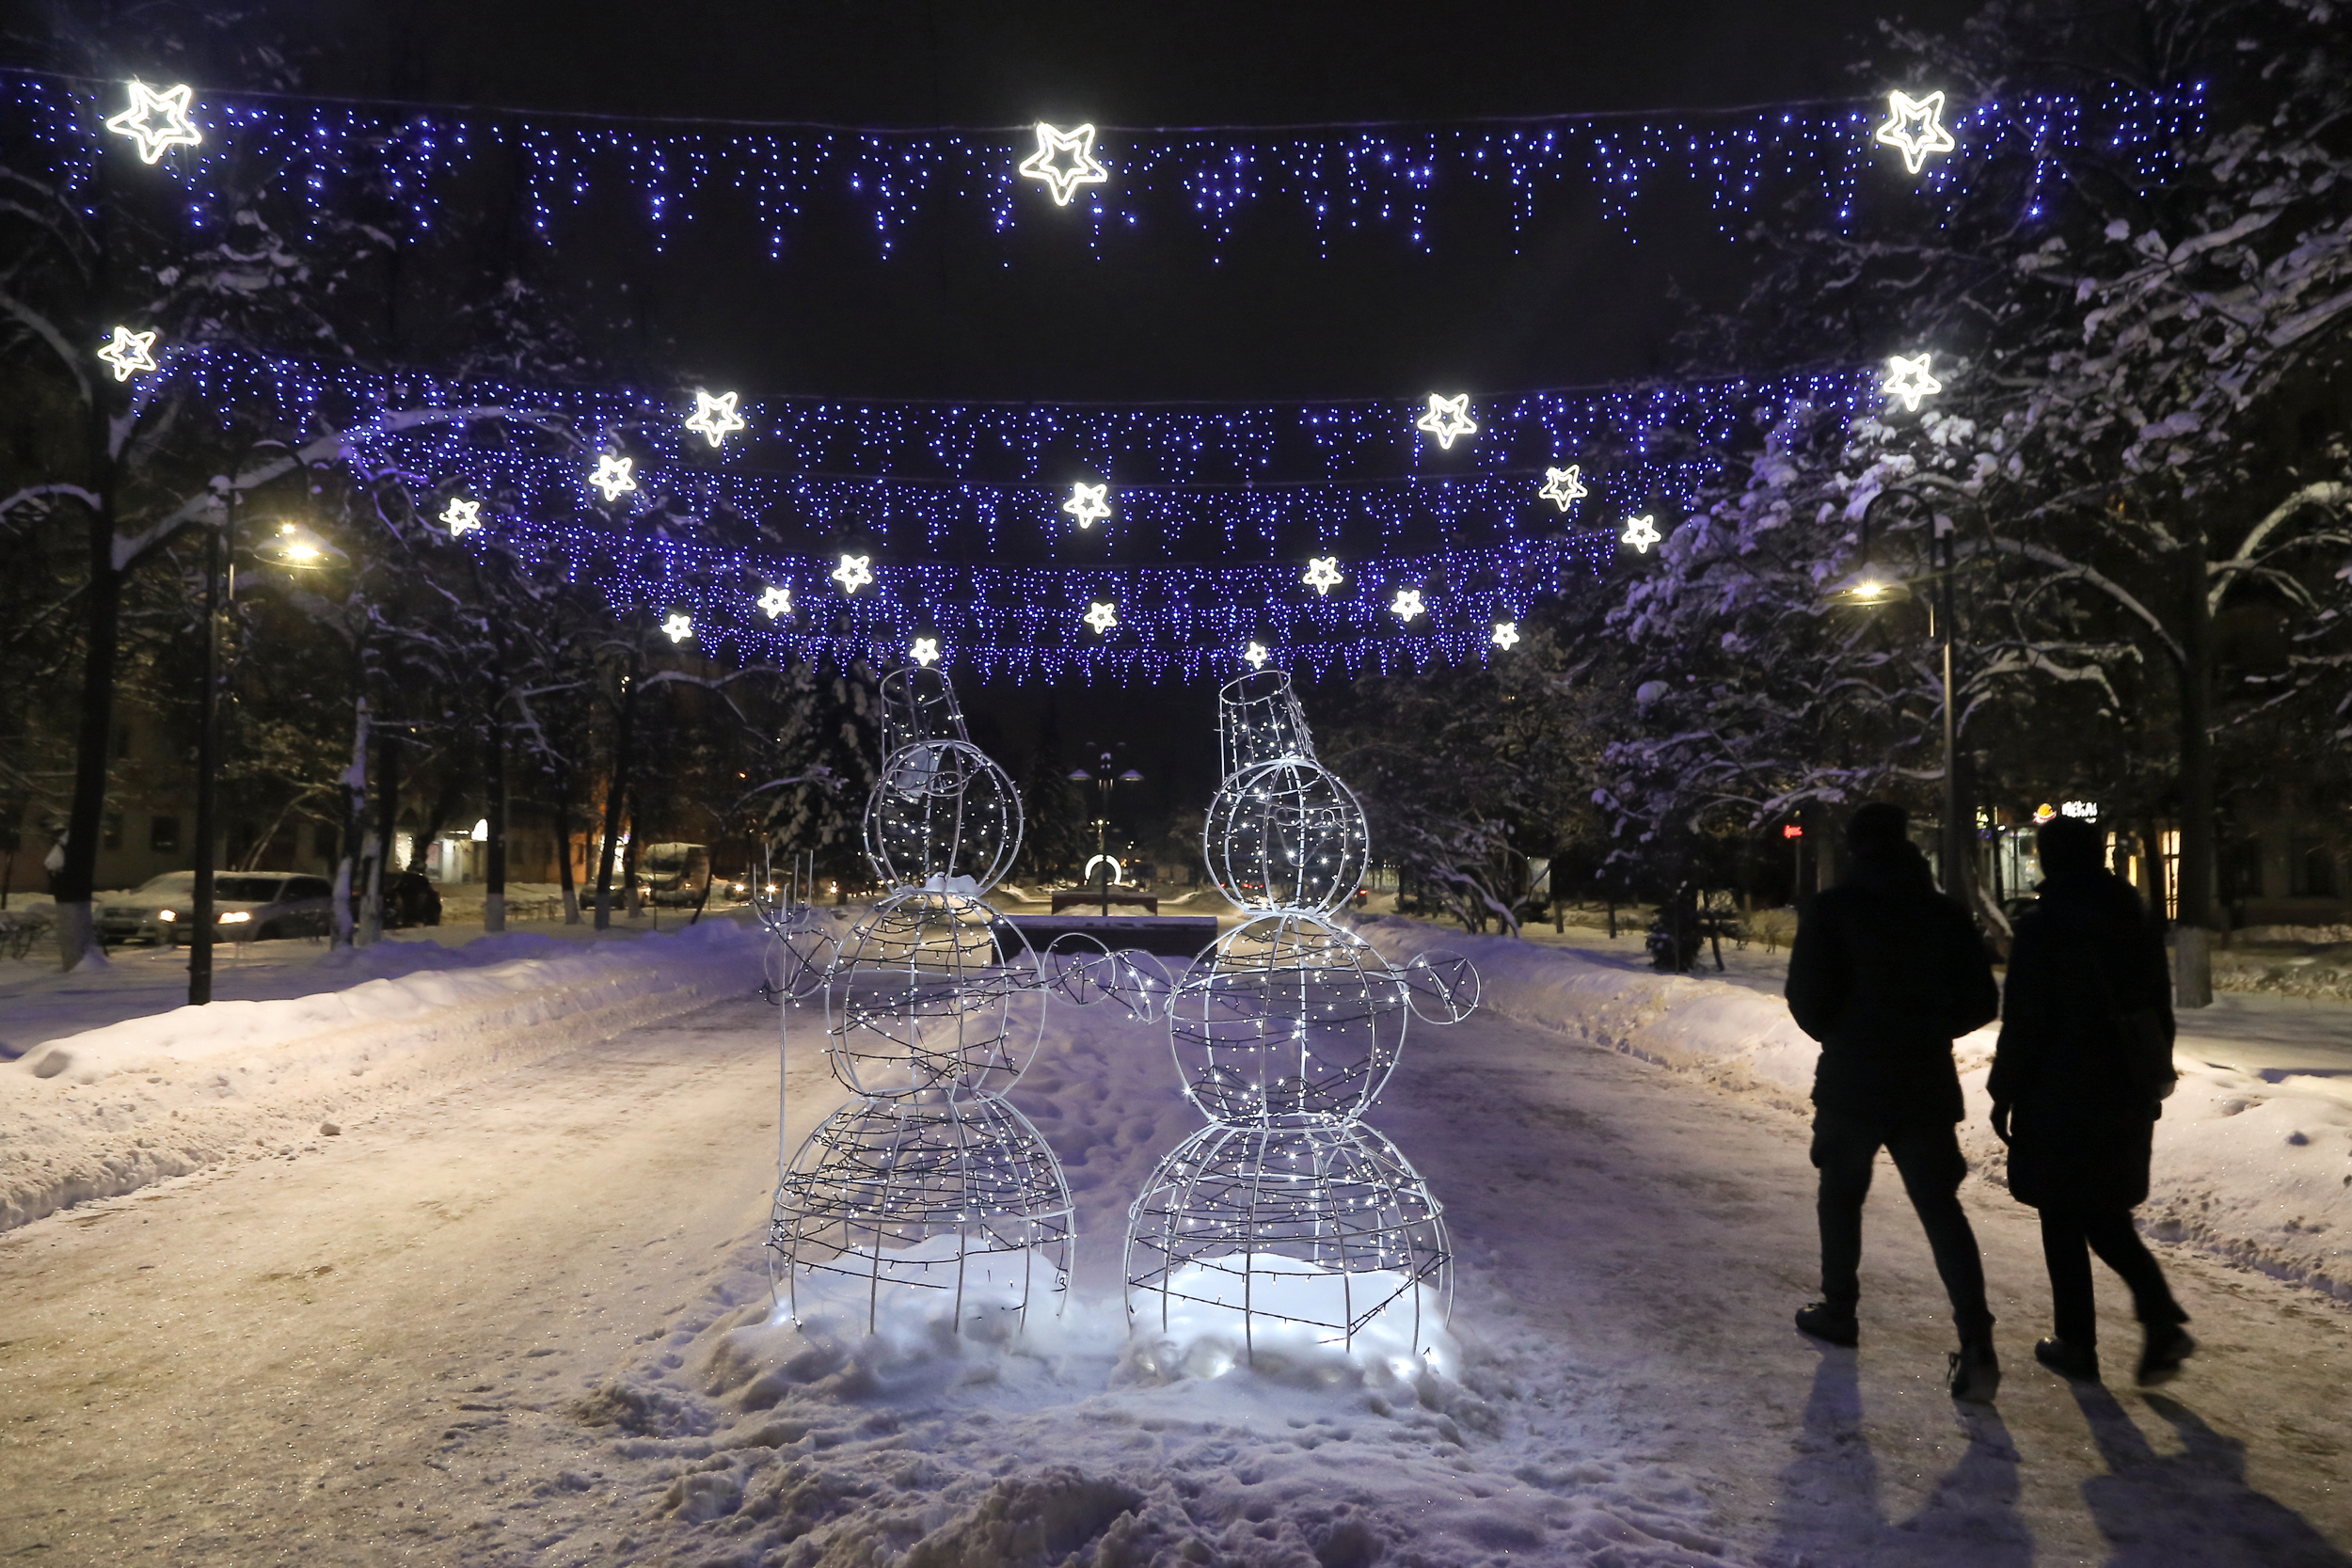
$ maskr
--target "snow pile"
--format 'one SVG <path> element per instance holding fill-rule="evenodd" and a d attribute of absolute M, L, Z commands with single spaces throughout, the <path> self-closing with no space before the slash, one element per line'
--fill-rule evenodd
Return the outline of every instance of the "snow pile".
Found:
<path fill-rule="evenodd" d="M 643 1560 L 755 1562 L 784 1568 L 890 1561 L 918 1568 L 1226 1563 L 1363 1568 L 1375 1563 L 1452 1568 L 1518 1560 L 1630 1568 L 1744 1562 L 1711 1528 L 1713 1508 L 1689 1476 L 1643 1456 L 1654 1448 L 1620 1427 L 1610 1390 L 1569 1348 L 1535 1336 L 1473 1277 L 1466 1279 L 1448 1366 L 1420 1366 L 1308 1341 L 1263 1346 L 1255 1369 L 1240 1362 L 1225 1323 L 1130 1330 L 1121 1275 L 1127 1206 L 1162 1155 L 1200 1124 L 1180 1092 L 1164 1029 L 1099 1006 L 1053 1010 L 1036 1064 L 1010 1095 L 1062 1157 L 1077 1213 L 1075 1275 L 1067 1295 L 1041 1292 L 1023 1330 L 1008 1313 L 961 1334 L 904 1293 L 886 1302 L 880 1333 L 866 1335 L 863 1302 L 809 1305 L 797 1324 L 771 1301 L 765 1257 L 749 1249 L 714 1273 L 703 1295 L 565 1412 L 601 1439 L 595 1462 L 639 1508 L 630 1533 Z M 814 1050 L 814 1017 L 795 1012 L 791 1051 Z"/>
<path fill-rule="evenodd" d="M 2264 952 L 2236 948 L 2217 950 L 2213 955 L 2213 982 L 2216 990 L 2271 993 L 2320 999 L 2352 1000 L 2352 941 L 2338 940 L 2337 945 L 2309 951 Z"/>
<path fill-rule="evenodd" d="M 2352 1105 L 2325 1070 L 2250 1073 L 2201 1059 L 2197 1015 L 2186 1015 L 2175 1061 L 2182 1078 L 2157 1126 L 2152 1196 L 2138 1212 L 2142 1228 L 2164 1239 L 2189 1242 L 2245 1265 L 2352 1302 Z M 1468 954 L 1481 972 L 1482 1005 L 1506 1017 L 1641 1057 L 1792 1109 L 1806 1109 L 1819 1049 L 1791 1021 L 1775 987 L 1753 977 L 1676 976 L 1598 954 L 1496 937 L 1471 937 L 1390 915 L 1361 922 L 1362 933 L 1395 962 L 1441 947 Z M 1988 1027 L 1955 1042 L 1969 1115 L 1962 1137 L 1973 1169 L 1990 1182 L 2005 1180 L 2005 1152 L 1989 1130 L 1990 1101 L 1983 1091 L 1998 1027 Z"/>
<path fill-rule="evenodd" d="M 525 934 L 485 939 L 455 948 L 418 942 L 336 952 L 289 974 L 310 993 L 260 1001 L 222 1001 L 132 1018 L 52 1040 L 0 1070 L 0 1228 L 11 1227 L 70 1205 L 188 1172 L 234 1153 L 275 1155 L 375 1110 L 559 1053 L 585 1034 L 613 1034 L 758 985 L 763 936 L 732 923 L 715 923 L 675 933 L 589 946 Z"/>

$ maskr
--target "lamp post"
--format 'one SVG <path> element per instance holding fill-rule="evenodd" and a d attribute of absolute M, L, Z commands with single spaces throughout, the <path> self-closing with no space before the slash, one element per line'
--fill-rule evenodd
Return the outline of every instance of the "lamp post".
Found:
<path fill-rule="evenodd" d="M 1943 855 L 1945 892 L 1968 906 L 1974 823 L 1963 821 L 1957 762 L 1957 723 L 1954 660 L 1957 627 L 1955 592 L 1956 527 L 1950 515 L 1932 513 L 1931 568 L 1937 583 L 1936 600 L 1931 610 L 1931 635 L 1940 642 L 1943 762 Z M 1870 557 L 1870 523 L 1881 504 L 1899 494 L 1908 500 L 1919 499 L 1910 492 L 1890 487 L 1874 496 L 1865 509 L 1860 527 L 1861 562 L 1856 571 L 1827 594 L 1828 603 L 1868 610 L 1906 602 L 1914 597 L 1910 584 L 1873 565 Z"/>
<path fill-rule="evenodd" d="M 195 816 L 195 885 L 191 910 L 188 1004 L 195 1006 L 211 1002 L 216 922 L 215 914 L 215 840 L 217 835 L 216 776 L 219 754 L 219 691 L 223 671 L 219 623 L 222 610 L 234 607 L 235 535 L 240 492 L 230 489 L 223 526 L 208 542 L 201 712 L 198 751 Z M 294 569 L 316 569 L 346 558 L 342 550 L 301 523 L 288 521 L 254 547 L 254 554 Z"/>
<path fill-rule="evenodd" d="M 1068 776 L 1072 783 L 1094 783 L 1098 795 L 1098 813 L 1093 824 L 1097 830 L 1097 854 L 1089 865 L 1089 876 L 1099 865 L 1101 877 L 1102 915 L 1106 919 L 1109 912 L 1108 892 L 1113 879 L 1105 844 L 1111 799 L 1117 784 L 1140 784 L 1145 776 L 1132 768 L 1115 776 L 1112 771 L 1114 761 L 1112 752 L 1105 751 L 1099 754 L 1097 769 L 1090 772 L 1084 768 L 1073 769 Z"/>

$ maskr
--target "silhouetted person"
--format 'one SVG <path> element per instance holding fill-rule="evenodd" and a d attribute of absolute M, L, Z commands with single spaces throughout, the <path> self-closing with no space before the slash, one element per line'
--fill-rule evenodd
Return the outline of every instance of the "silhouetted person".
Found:
<path fill-rule="evenodd" d="M 1846 1347 L 1857 1343 L 1862 1212 L 1877 1152 L 1888 1149 L 1924 1228 L 1951 1304 L 1962 1348 L 1950 1356 L 1949 1385 L 1955 1398 L 1989 1402 L 2000 1382 L 1980 1257 L 1957 1191 L 1967 1171 L 1955 1129 L 1965 1113 L 1950 1044 L 1997 1016 L 2000 999 L 1986 953 L 1965 911 L 1936 890 L 1924 857 L 1908 839 L 1902 808 L 1880 801 L 1858 808 L 1848 825 L 1848 863 L 1837 882 L 1804 907 L 1790 958 L 1786 994 L 1796 1023 L 1822 1045 L 1813 1094 L 1816 1115 L 1811 1157 L 1818 1169 L 1823 1299 L 1798 1311 L 1797 1326 L 1816 1338 Z"/>
<path fill-rule="evenodd" d="M 1994 1132 L 2009 1144 L 2010 1189 L 2018 1200 L 2039 1209 L 2057 1332 L 2036 1343 L 2036 1358 L 2073 1379 L 2098 1380 L 2093 1284 L 2088 1251 L 2096 1252 L 2128 1284 L 2146 1337 L 2137 1378 L 2146 1385 L 2174 1376 L 2196 1343 L 2179 1325 L 2187 1320 L 2135 1227 L 2130 1211 L 2148 1196 L 2153 1125 L 2176 1078 L 2170 1058 L 2174 1025 L 2162 937 L 2132 886 L 2101 864 L 2101 835 L 2086 822 L 2059 817 L 2042 826 L 2036 842 L 2043 877 L 2038 904 L 2016 927 L 1997 1053 L 1989 1082 Z"/>

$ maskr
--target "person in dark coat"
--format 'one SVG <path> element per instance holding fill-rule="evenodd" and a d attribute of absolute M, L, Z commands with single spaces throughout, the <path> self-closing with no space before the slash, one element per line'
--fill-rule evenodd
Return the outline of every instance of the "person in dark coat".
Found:
<path fill-rule="evenodd" d="M 1879 801 L 1857 809 L 1848 827 L 1849 862 L 1836 886 L 1817 895 L 1802 912 L 1785 990 L 1794 1022 L 1822 1046 L 1813 1093 L 1816 1114 L 1810 1157 L 1818 1168 L 1822 1299 L 1799 1310 L 1797 1326 L 1816 1338 L 1847 1347 L 1857 1343 L 1862 1212 L 1878 1150 L 1889 1151 L 1927 1236 L 1952 1307 L 1962 1348 L 1951 1356 L 1949 1382 L 1954 1397 L 1989 1402 L 2000 1381 L 1980 1256 L 1957 1192 L 1967 1171 L 1955 1131 L 1964 1110 L 1951 1047 L 1953 1039 L 1994 1020 L 2000 999 L 1986 952 L 1965 910 L 1937 891 L 1923 854 L 1910 842 L 1902 808 Z"/>
<path fill-rule="evenodd" d="M 2174 1082 L 2170 987 L 2161 935 L 2130 884 L 2103 866 L 2100 834 L 2084 821 L 2058 817 L 2041 827 L 2036 843 L 2043 878 L 2037 905 L 2016 927 L 1997 1053 L 1989 1082 L 1994 1132 L 2008 1144 L 2011 1195 L 2039 1211 L 2057 1331 L 2035 1345 L 2036 1358 L 2071 1378 L 2097 1381 L 2096 1324 L 2089 1252 L 2096 1252 L 2129 1286 L 2145 1337 L 2138 1381 L 2156 1384 L 2175 1376 L 2196 1343 L 2180 1325 L 2187 1320 L 2135 1227 L 2130 1211 L 2148 1196 L 2153 1126 Z"/>

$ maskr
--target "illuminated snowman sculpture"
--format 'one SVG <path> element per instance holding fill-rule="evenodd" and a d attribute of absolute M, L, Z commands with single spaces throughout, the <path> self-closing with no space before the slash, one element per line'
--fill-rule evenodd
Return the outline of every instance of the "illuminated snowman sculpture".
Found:
<path fill-rule="evenodd" d="M 1249 917 L 1221 937 L 1176 985 L 1168 1004 L 1171 1045 L 1187 1098 L 1213 1121 L 1163 1159 L 1131 1211 L 1124 1274 L 1131 1323 L 1183 1344 L 1224 1339 L 1250 1359 L 1280 1347 L 1336 1346 L 1402 1367 L 1433 1354 L 1451 1303 L 1449 1255 L 1439 1208 L 1418 1173 L 1388 1139 L 1360 1121 L 1395 1067 L 1410 1016 L 1456 1022 L 1476 1006 L 1476 974 L 1463 958 L 1420 958 L 1402 970 L 1329 918 L 1353 896 L 1368 865 L 1368 825 L 1354 795 L 1320 764 L 1287 675 L 1264 670 L 1230 683 L 1220 695 L 1221 783 L 1203 832 L 1209 872 L 1223 895 Z"/>
<path fill-rule="evenodd" d="M 901 669 L 883 680 L 885 761 L 864 816 L 866 857 L 889 892 L 836 942 L 806 906 L 769 915 L 783 970 L 774 986 L 789 1007 L 823 998 L 826 1059 L 835 1078 L 858 1097 L 825 1119 L 783 1166 L 769 1237 L 779 1296 L 797 1322 L 815 1312 L 872 1333 L 883 1321 L 951 1321 L 960 1333 L 1013 1334 L 1042 1294 L 1058 1312 L 1069 1280 L 1073 1206 L 1058 1163 L 1031 1122 L 1001 1097 L 1027 1066 L 1041 1035 L 1048 974 L 1028 944 L 983 898 L 1016 857 L 1023 831 L 1020 799 L 1006 772 L 971 743 L 950 684 L 937 670 Z"/>

